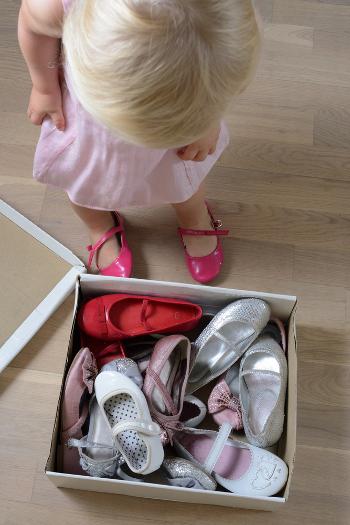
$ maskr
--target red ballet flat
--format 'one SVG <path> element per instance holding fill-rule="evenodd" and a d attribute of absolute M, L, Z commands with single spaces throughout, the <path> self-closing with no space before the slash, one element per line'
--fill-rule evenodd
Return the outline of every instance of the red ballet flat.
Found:
<path fill-rule="evenodd" d="M 184 332 L 194 329 L 201 318 L 202 314 L 201 306 L 185 301 L 168 298 L 163 298 L 122 294 L 112 294 L 94 298 L 85 303 L 80 309 L 78 316 L 78 322 L 80 329 L 88 335 L 95 338 L 114 342 L 136 336 L 158 333 L 175 333 Z"/>

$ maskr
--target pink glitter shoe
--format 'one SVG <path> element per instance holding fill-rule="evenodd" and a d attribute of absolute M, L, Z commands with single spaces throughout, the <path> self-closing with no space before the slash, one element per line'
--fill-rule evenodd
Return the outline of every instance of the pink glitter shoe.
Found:
<path fill-rule="evenodd" d="M 226 422 L 231 425 L 232 429 L 241 430 L 243 426 L 241 406 L 239 396 L 239 365 L 237 366 L 233 365 L 226 374 L 222 376 L 212 391 L 208 399 L 208 411 L 212 416 L 214 420 L 219 426 Z"/>

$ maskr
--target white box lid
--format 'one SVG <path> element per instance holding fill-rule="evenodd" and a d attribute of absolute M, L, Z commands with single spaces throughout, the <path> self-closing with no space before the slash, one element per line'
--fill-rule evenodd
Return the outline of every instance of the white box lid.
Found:
<path fill-rule="evenodd" d="M 77 276 L 87 271 L 83 263 L 69 250 L 18 212 L 0 199 L 0 238 L 1 242 L 0 259 L 0 288 L 1 292 L 0 315 L 0 373 L 23 348 L 46 321 L 73 290 Z"/>

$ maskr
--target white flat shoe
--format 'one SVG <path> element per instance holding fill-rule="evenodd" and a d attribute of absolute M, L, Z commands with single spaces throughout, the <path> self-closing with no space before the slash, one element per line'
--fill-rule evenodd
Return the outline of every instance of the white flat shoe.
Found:
<path fill-rule="evenodd" d="M 161 441 L 161 430 L 158 424 L 152 421 L 145 397 L 139 387 L 129 378 L 118 372 L 109 371 L 99 373 L 95 381 L 96 398 L 106 421 L 111 430 L 116 447 L 122 455 L 130 470 L 139 474 L 149 474 L 160 468 L 164 458 L 164 453 Z"/>
<path fill-rule="evenodd" d="M 240 398 L 244 431 L 250 444 L 265 448 L 274 445 L 280 438 L 283 431 L 284 417 L 284 410 L 287 382 L 287 363 L 285 355 L 279 344 L 269 335 L 263 335 L 258 338 L 243 356 L 240 365 L 239 381 L 240 385 Z"/>
<path fill-rule="evenodd" d="M 176 433 L 174 439 L 174 446 L 180 456 L 202 466 L 207 474 L 212 475 L 219 484 L 231 492 L 240 495 L 254 497 L 276 495 L 284 486 L 288 477 L 288 467 L 279 457 L 266 450 L 229 438 L 231 424 L 224 423 L 219 432 L 197 429 L 185 429 Z"/>
<path fill-rule="evenodd" d="M 271 313 L 269 305 L 260 299 L 248 298 L 238 300 L 228 305 L 216 315 L 193 344 L 196 352 L 196 357 L 189 378 L 187 386 L 187 393 L 191 394 L 228 370 L 243 354 L 258 336 L 268 322 Z"/>

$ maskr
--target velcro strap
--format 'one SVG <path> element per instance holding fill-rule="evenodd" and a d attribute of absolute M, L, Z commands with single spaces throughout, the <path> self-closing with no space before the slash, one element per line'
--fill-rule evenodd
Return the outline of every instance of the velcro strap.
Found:
<path fill-rule="evenodd" d="M 205 471 L 210 474 L 211 474 L 223 451 L 226 444 L 228 438 L 232 430 L 232 426 L 226 421 L 220 428 L 217 434 L 217 436 L 211 449 L 203 466 Z"/>
<path fill-rule="evenodd" d="M 158 424 L 153 422 L 146 422 L 141 420 L 125 421 L 125 420 L 118 423 L 112 428 L 112 432 L 115 437 L 120 433 L 126 431 L 133 431 L 141 433 L 147 435 L 152 436 L 161 435 L 161 430 Z"/>

